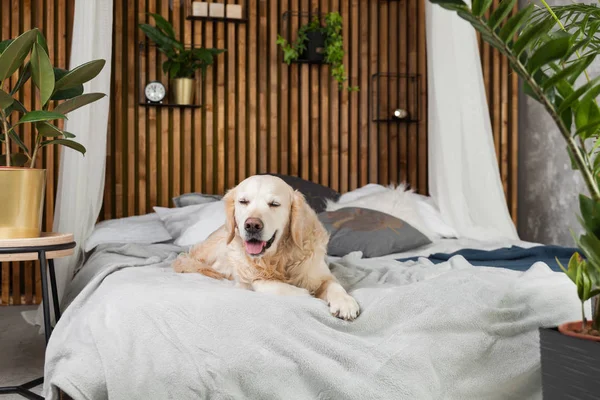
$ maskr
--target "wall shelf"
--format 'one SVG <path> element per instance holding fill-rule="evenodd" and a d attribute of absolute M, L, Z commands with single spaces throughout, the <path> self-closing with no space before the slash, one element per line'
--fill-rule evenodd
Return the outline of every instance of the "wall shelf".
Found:
<path fill-rule="evenodd" d="M 193 104 L 189 105 L 181 104 L 157 103 L 152 103 L 144 102 L 140 101 L 139 104 L 141 106 L 148 107 L 169 108 L 174 108 L 195 109 L 200 108 L 203 106 L 201 105 Z"/>
<path fill-rule="evenodd" d="M 372 75 L 371 96 L 371 101 L 372 113 L 371 118 L 373 122 L 396 122 L 394 123 L 407 122 L 412 123 L 420 121 L 421 117 L 419 105 L 420 74 L 408 74 L 384 72 L 380 72 Z M 395 118 L 392 113 L 397 109 L 407 110 L 408 116 L 404 118 Z"/>
<path fill-rule="evenodd" d="M 240 19 L 236 18 L 218 17 L 202 16 L 198 16 L 188 15 L 186 18 L 187 20 L 198 21 L 216 22 L 235 23 L 239 24 L 241 23 L 245 23 L 248 21 L 247 18 L 242 18 Z"/>

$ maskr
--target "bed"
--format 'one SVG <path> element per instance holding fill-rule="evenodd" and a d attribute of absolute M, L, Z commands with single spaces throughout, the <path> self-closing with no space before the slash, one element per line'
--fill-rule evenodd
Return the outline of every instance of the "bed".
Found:
<path fill-rule="evenodd" d="M 45 393 L 52 400 L 62 392 L 74 399 L 200 399 L 508 399 L 542 398 L 537 328 L 577 318 L 579 305 L 574 300 L 572 283 L 560 273 L 553 272 L 544 262 L 536 262 L 524 272 L 495 267 L 475 266 L 459 255 L 434 264 L 427 256 L 465 249 L 492 250 L 516 245 L 526 249 L 536 245 L 518 241 L 484 242 L 472 239 L 434 237 L 430 244 L 399 253 L 367 258 L 360 251 L 329 259 L 331 271 L 359 303 L 362 311 L 357 320 L 348 323 L 331 316 L 325 303 L 312 297 L 280 297 L 238 289 L 230 281 L 217 281 L 198 274 L 174 274 L 169 265 L 185 247 L 175 241 L 152 242 L 139 238 L 97 240 L 70 286 L 62 306 L 67 308 L 53 333 L 46 352 Z M 156 221 L 157 215 L 141 217 L 142 221 Z"/>

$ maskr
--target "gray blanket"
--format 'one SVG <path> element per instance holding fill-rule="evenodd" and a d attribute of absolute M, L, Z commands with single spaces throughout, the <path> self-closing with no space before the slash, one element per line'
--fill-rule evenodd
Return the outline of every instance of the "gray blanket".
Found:
<path fill-rule="evenodd" d="M 437 266 L 424 259 L 402 264 L 395 261 L 363 260 L 353 254 L 331 264 L 332 271 L 361 305 L 362 315 L 351 323 L 331 317 L 325 302 L 311 297 L 281 297 L 234 288 L 231 282 L 214 280 L 197 274 L 175 274 L 168 265 L 180 249 L 170 245 L 127 245 L 106 247 L 94 253 L 71 287 L 72 302 L 54 331 L 47 350 L 45 391 L 49 399 L 56 399 L 58 386 L 75 399 L 262 399 L 516 399 L 541 398 L 539 369 L 538 326 L 549 326 L 579 317 L 574 286 L 561 274 L 551 272 L 547 266 L 538 263 L 525 273 L 489 268 L 474 268 L 459 256 Z"/>

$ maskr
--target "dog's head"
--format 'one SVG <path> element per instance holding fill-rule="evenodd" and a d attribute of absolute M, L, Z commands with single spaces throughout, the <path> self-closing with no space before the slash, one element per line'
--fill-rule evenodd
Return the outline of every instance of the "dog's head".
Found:
<path fill-rule="evenodd" d="M 259 257 L 276 252 L 278 246 L 283 238 L 290 234 L 296 245 L 301 246 L 303 234 L 305 230 L 306 221 L 316 219 L 316 215 L 312 212 L 301 194 L 295 191 L 280 178 L 268 175 L 256 175 L 248 178 L 227 193 L 224 198 L 227 217 L 226 228 L 229 234 L 228 243 L 237 235 L 242 239 L 246 253 L 252 257 Z"/>

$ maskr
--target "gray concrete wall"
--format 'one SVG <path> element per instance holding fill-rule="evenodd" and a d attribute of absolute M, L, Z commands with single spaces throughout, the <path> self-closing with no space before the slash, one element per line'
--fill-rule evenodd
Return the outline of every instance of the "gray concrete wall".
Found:
<path fill-rule="evenodd" d="M 530 241 L 567 246 L 574 246 L 569 228 L 579 233 L 580 229 L 576 216 L 578 212 L 578 194 L 587 191 L 578 171 L 572 171 L 566 148 L 566 144 L 553 122 L 541 105 L 521 93 L 519 100 L 519 164 L 518 231 L 521 239 Z M 598 76 L 600 72 L 600 64 L 596 61 L 590 71 L 590 76 Z M 549 5 L 569 4 L 570 0 L 548 0 Z M 520 0 L 521 6 L 529 3 Z"/>

